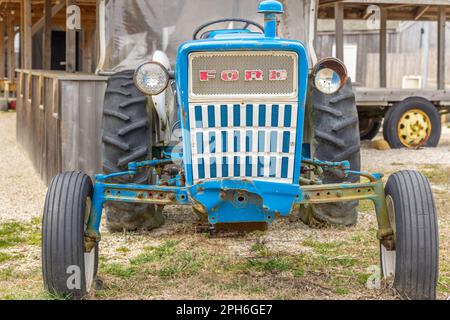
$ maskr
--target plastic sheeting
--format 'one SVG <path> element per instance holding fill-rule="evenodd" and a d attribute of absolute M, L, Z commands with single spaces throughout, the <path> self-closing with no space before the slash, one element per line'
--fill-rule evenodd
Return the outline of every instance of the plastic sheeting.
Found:
<path fill-rule="evenodd" d="M 162 50 L 166 52 L 171 60 L 172 64 L 175 62 L 178 46 L 184 42 L 192 39 L 193 32 L 198 26 L 213 20 L 227 18 L 243 18 L 252 20 L 263 25 L 263 15 L 256 13 L 260 0 L 110 0 L 106 2 L 105 13 L 105 20 L 106 52 L 105 63 L 102 67 L 103 71 L 120 71 L 128 69 L 134 69 L 142 63 L 149 60 L 154 50 Z M 307 6 L 308 0 L 284 0 L 285 14 L 281 17 L 280 36 L 305 41 L 308 30 L 308 13 Z M 214 29 L 237 28 L 243 24 L 232 26 L 223 24 L 216 25 Z"/>

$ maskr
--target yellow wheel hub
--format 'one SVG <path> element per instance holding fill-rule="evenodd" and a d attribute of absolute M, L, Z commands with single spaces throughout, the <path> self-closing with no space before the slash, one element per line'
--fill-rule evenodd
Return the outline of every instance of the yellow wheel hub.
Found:
<path fill-rule="evenodd" d="M 424 145 L 428 140 L 431 134 L 432 127 L 430 118 L 425 112 L 419 109 L 411 109 L 404 113 L 401 117 L 397 127 L 398 136 L 402 144 L 407 147 L 410 148 L 418 147 Z"/>

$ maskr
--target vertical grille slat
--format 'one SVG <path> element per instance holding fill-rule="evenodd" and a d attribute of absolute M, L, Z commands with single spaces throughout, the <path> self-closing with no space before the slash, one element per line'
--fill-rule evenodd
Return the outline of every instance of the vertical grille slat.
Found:
<path fill-rule="evenodd" d="M 286 104 L 253 103 L 241 104 L 220 103 L 216 104 L 202 104 L 190 103 L 189 108 L 193 177 L 195 182 L 205 179 L 236 177 L 285 182 L 292 182 L 293 177 L 296 142 L 297 116 L 297 104 L 292 103 Z"/>

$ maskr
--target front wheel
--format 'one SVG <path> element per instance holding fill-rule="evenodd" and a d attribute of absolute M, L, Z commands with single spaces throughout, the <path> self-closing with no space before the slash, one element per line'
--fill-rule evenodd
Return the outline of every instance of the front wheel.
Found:
<path fill-rule="evenodd" d="M 380 243 L 381 270 L 384 278 L 393 282 L 393 286 L 403 299 L 435 299 L 438 274 L 438 253 L 439 249 L 438 238 L 437 215 L 432 191 L 428 181 L 423 175 L 414 171 L 402 171 L 391 176 L 387 182 L 385 190 L 389 219 L 394 232 L 395 250 L 388 250 L 384 245 Z"/>
<path fill-rule="evenodd" d="M 55 177 L 51 183 L 46 198 L 44 210 L 42 234 L 42 261 L 44 286 L 50 293 L 59 297 L 74 299 L 82 299 L 92 288 L 96 276 L 98 265 L 98 246 L 87 253 L 84 244 L 84 235 L 90 213 L 93 189 L 91 179 L 85 174 L 78 172 L 66 172 Z"/>

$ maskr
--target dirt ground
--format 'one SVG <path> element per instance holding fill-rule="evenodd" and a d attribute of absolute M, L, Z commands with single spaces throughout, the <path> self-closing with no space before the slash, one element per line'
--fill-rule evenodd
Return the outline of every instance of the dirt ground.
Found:
<path fill-rule="evenodd" d="M 101 252 L 99 275 L 104 285 L 89 295 L 90 299 L 338 299 L 397 299 L 389 285 L 378 281 L 378 244 L 375 237 L 376 227 L 375 213 L 372 204 L 363 202 L 360 206 L 359 222 L 357 226 L 349 228 L 310 229 L 300 222 L 278 221 L 271 225 L 266 233 L 258 232 L 245 235 L 235 234 L 212 237 L 203 233 L 195 233 L 192 227 L 193 217 L 189 208 L 169 207 L 165 209 L 166 223 L 162 228 L 149 232 L 110 234 L 104 230 Z M 52 299 L 43 291 L 40 264 L 40 221 L 46 190 L 28 159 L 15 143 L 15 113 L 0 113 L 0 299 Z M 433 187 L 439 212 L 440 242 L 440 274 L 438 288 L 438 299 L 447 299 L 450 295 L 450 213 L 447 208 L 447 203 L 450 199 L 450 129 L 446 124 L 439 148 L 416 150 L 395 150 L 381 151 L 373 149 L 368 141 L 363 143 L 362 160 L 364 170 L 389 174 L 402 169 L 418 169 L 428 177 Z"/>

